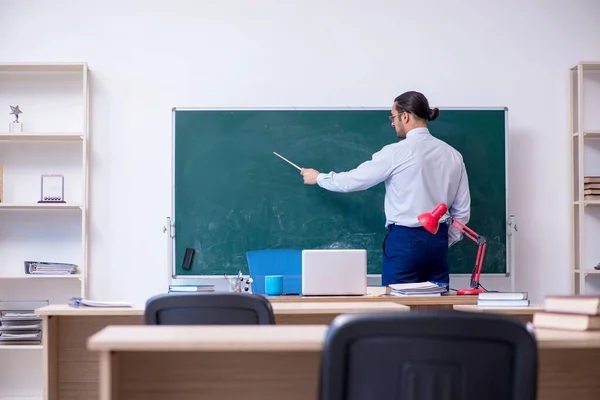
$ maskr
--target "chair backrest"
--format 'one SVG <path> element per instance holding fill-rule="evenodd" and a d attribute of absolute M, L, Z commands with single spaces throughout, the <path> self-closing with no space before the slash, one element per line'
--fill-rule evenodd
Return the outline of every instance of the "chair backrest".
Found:
<path fill-rule="evenodd" d="M 537 343 L 524 324 L 505 316 L 454 311 L 432 311 L 401 313 L 353 314 L 340 315 L 333 320 L 328 331 L 322 358 L 320 384 L 320 400 L 358 400 L 375 399 L 398 400 L 535 400 L 537 390 Z"/>
<path fill-rule="evenodd" d="M 283 294 L 300 294 L 302 291 L 302 250 L 288 249 L 268 249 L 266 250 L 255 250 L 246 252 L 246 257 L 249 269 L 249 275 L 253 278 L 252 289 L 253 292 L 259 294 L 265 294 L 265 276 L 272 275 L 283 275 Z"/>
<path fill-rule="evenodd" d="M 275 324 L 274 314 L 270 302 L 262 296 L 258 295 L 242 293 L 227 293 L 211 292 L 209 293 L 187 293 L 163 294 L 152 297 L 147 301 L 145 311 L 145 324 L 150 325 L 240 325 Z"/>

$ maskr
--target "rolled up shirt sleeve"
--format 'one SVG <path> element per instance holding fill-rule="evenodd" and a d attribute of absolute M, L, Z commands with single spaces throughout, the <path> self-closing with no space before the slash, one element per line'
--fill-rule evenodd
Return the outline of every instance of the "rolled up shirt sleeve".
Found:
<path fill-rule="evenodd" d="M 394 170 L 394 158 L 395 154 L 391 149 L 386 147 L 373 155 L 371 160 L 366 161 L 350 171 L 335 173 L 337 172 L 322 173 L 317 176 L 317 184 L 321 187 L 328 190 L 336 192 L 351 192 L 365 190 L 388 179 Z"/>

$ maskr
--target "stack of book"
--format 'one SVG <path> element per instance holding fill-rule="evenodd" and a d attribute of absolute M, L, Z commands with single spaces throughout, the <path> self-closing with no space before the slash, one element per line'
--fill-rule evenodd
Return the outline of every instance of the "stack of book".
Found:
<path fill-rule="evenodd" d="M 440 296 L 444 293 L 448 291 L 447 286 L 439 284 L 432 282 L 418 282 L 420 283 L 415 283 L 393 284 L 389 285 L 391 290 L 389 294 L 396 296 Z"/>
<path fill-rule="evenodd" d="M 534 312 L 533 321 L 534 327 L 541 328 L 563 330 L 585 331 L 592 330 L 600 330 L 600 296 L 549 296 L 545 298 L 544 311 Z"/>
<path fill-rule="evenodd" d="M 483 292 L 478 295 L 477 305 L 483 307 L 527 307 L 530 303 L 527 292 Z"/>
<path fill-rule="evenodd" d="M 597 176 L 593 177 L 584 177 L 584 200 L 600 200 L 600 177 Z"/>

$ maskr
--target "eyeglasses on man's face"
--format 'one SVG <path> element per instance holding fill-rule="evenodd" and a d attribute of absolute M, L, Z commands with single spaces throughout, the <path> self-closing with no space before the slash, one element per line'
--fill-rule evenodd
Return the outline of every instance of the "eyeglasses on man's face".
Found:
<path fill-rule="evenodd" d="M 389 116 L 388 117 L 389 121 L 392 122 L 394 121 L 395 117 L 398 117 L 403 116 L 401 115 L 405 113 L 403 112 L 396 114 L 392 114 Z"/>

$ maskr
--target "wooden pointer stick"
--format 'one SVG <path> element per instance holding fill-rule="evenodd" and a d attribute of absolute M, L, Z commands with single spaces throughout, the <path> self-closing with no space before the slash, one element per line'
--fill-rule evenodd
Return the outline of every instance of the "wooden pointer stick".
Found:
<path fill-rule="evenodd" d="M 272 152 L 276 155 L 293 166 L 299 170 L 302 171 L 302 168 L 301 168 L 295 164 L 288 160 L 282 156 L 275 152 Z"/>

